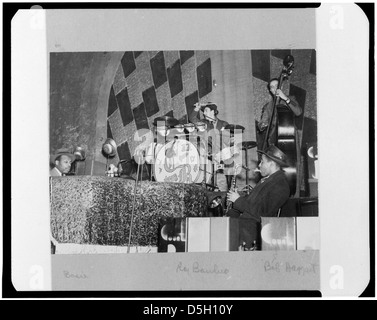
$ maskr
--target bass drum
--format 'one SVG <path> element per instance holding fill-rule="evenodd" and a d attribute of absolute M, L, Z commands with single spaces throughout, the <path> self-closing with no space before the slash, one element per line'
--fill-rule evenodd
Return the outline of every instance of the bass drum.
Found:
<path fill-rule="evenodd" d="M 198 181 L 200 173 L 200 158 L 196 147 L 189 141 L 182 139 L 178 139 L 165 144 L 158 152 L 153 167 L 153 173 L 154 177 L 157 182 L 165 182 L 188 183 L 195 183 Z"/>

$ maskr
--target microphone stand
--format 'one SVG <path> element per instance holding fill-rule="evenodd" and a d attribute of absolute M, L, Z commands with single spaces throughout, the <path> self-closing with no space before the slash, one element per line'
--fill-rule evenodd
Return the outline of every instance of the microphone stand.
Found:
<path fill-rule="evenodd" d="M 106 176 L 108 169 L 108 165 L 109 155 L 106 156 L 106 161 L 105 174 Z"/>
<path fill-rule="evenodd" d="M 140 161 L 138 161 L 138 164 L 136 178 L 134 188 L 134 195 L 132 205 L 131 221 L 130 222 L 129 237 L 128 244 L 127 253 L 130 253 L 131 238 L 133 225 L 133 219 L 134 215 L 135 207 L 136 196 L 137 186 L 139 179 Z"/>

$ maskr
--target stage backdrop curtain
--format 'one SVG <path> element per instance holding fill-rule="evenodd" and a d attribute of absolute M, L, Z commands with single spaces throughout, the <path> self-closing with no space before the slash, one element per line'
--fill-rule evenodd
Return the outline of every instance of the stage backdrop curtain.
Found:
<path fill-rule="evenodd" d="M 217 50 L 215 51 L 210 51 L 210 55 L 212 68 L 212 83 L 213 81 L 212 91 L 209 95 L 210 100 L 217 104 L 219 112 L 218 117 L 232 124 L 242 125 L 245 129 L 243 135 L 243 141 L 256 141 L 255 118 L 255 112 L 253 102 L 253 79 L 252 75 L 251 50 Z M 242 163 L 252 169 L 256 167 L 257 155 L 256 148 L 242 151 Z M 243 169 L 237 180 L 237 184 L 241 189 L 246 183 L 246 173 Z M 249 170 L 249 184 L 254 182 L 253 175 Z M 248 164 L 245 163 L 245 152 L 247 152 Z"/>

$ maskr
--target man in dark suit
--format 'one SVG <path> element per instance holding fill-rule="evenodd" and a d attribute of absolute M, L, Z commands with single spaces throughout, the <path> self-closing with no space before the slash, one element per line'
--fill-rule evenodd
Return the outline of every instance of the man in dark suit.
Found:
<path fill-rule="evenodd" d="M 251 247 L 255 240 L 257 243 L 259 239 L 258 234 L 260 226 L 261 217 L 273 217 L 278 215 L 279 208 L 288 200 L 290 193 L 289 183 L 285 174 L 282 168 L 288 166 L 287 161 L 287 156 L 279 149 L 273 145 L 265 151 L 256 151 L 262 155 L 259 167 L 262 178 L 252 190 L 249 195 L 242 196 L 236 191 L 229 191 L 227 194 L 227 200 L 233 202 L 233 207 L 227 212 L 227 216 L 234 217 L 240 217 L 240 244 L 245 243 L 245 247 Z"/>

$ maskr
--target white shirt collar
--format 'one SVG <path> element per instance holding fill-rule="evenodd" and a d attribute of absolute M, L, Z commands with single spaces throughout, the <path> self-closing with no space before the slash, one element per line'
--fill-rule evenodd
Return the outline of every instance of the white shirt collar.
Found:
<path fill-rule="evenodd" d="M 63 175 L 56 167 L 52 168 L 60 175 L 58 176 L 63 176 Z"/>

